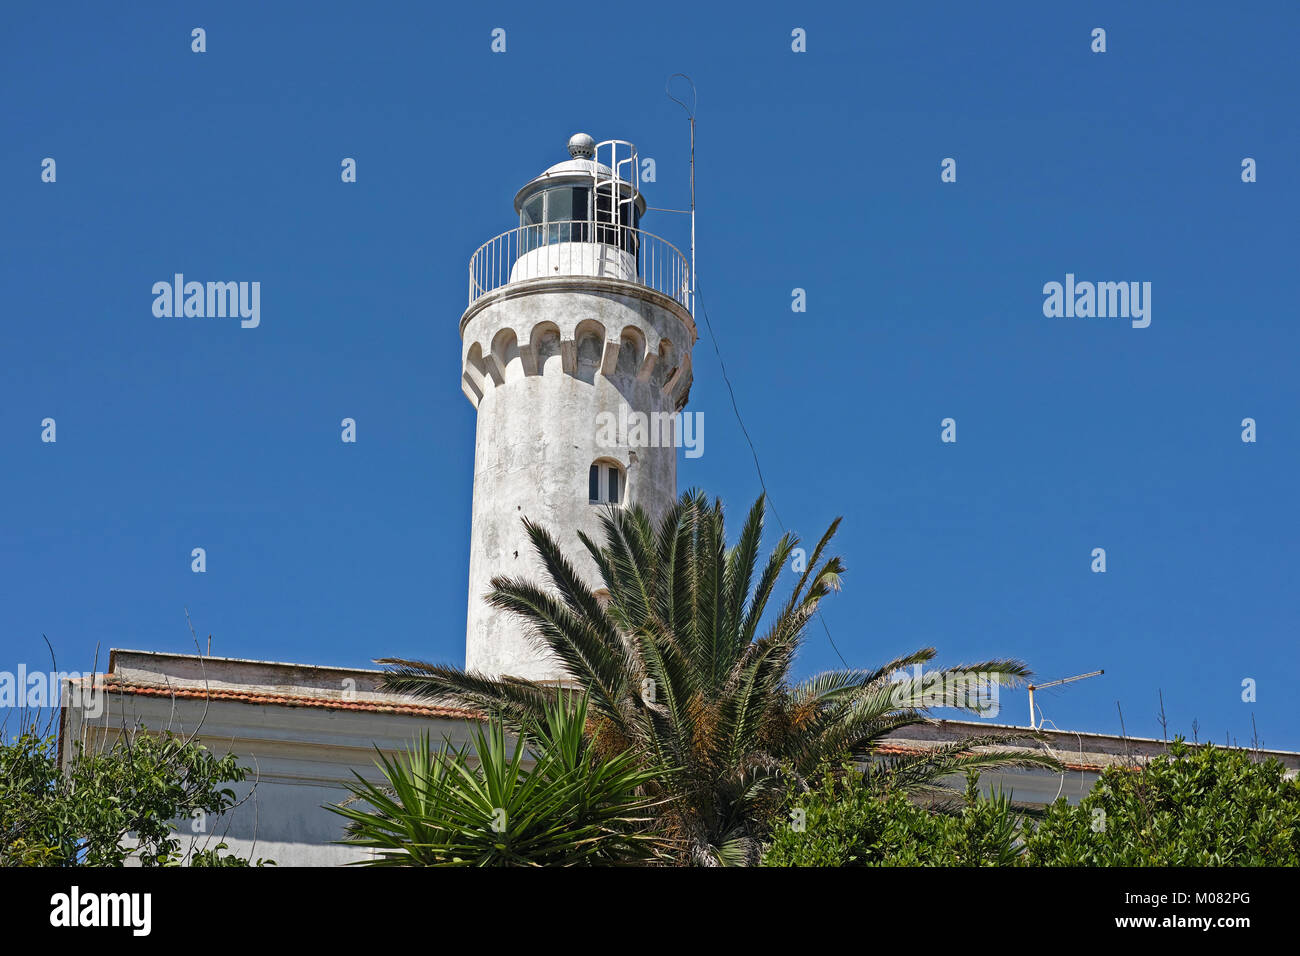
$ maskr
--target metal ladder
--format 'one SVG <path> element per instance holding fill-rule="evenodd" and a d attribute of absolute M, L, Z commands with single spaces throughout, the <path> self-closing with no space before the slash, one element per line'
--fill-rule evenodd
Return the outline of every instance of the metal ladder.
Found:
<path fill-rule="evenodd" d="M 625 217 L 623 210 L 624 205 L 634 207 L 639 191 L 639 164 L 635 144 L 620 140 L 606 140 L 596 145 L 594 154 L 592 216 L 596 224 L 610 225 L 618 227 L 621 241 L 621 228 L 625 226 L 630 228 L 635 221 L 634 208 L 629 209 Z M 609 186 L 611 191 L 610 214 L 613 221 L 601 222 L 597 197 L 602 186 Z M 601 178 L 602 150 L 607 156 L 609 162 L 602 163 L 610 169 L 611 178 Z M 622 196 L 621 184 L 631 184 L 632 190 L 627 197 Z M 628 176 L 621 176 L 625 166 L 628 170 Z"/>

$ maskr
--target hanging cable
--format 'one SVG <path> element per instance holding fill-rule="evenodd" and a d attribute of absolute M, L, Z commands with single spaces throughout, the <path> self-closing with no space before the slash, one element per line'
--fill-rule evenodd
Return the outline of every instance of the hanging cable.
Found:
<path fill-rule="evenodd" d="M 703 317 L 721 369 L 734 413 L 751 453 L 762 490 L 783 532 L 788 530 L 784 524 L 772 496 L 767 487 L 756 448 L 743 420 L 725 362 L 700 292 L 697 285 L 695 297 Z M 846 669 L 850 666 L 833 639 L 820 608 L 818 608 L 817 614 L 832 648 Z"/>
<path fill-rule="evenodd" d="M 756 448 L 743 420 L 725 362 L 700 292 L 696 268 L 695 239 L 695 116 L 698 99 L 696 88 L 691 78 L 684 73 L 673 73 L 667 80 L 665 90 L 668 97 L 683 108 L 689 119 L 691 132 L 690 153 L 690 187 L 691 199 L 689 212 L 691 217 L 691 288 L 694 300 L 703 316 L 724 380 L 735 416 L 752 455 L 760 485 L 767 501 L 783 532 L 787 530 L 766 484 Z M 692 100 L 690 106 L 670 92 L 673 78 L 683 78 L 690 87 Z M 832 649 L 847 670 L 850 666 L 834 641 L 819 606 L 817 613 Z"/>

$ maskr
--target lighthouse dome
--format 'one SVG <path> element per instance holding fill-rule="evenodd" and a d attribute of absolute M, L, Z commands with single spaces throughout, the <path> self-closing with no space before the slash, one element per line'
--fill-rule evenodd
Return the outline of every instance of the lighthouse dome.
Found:
<path fill-rule="evenodd" d="M 608 185 L 596 189 L 602 209 L 594 209 L 590 206 L 593 184 L 598 182 L 609 183 L 616 179 L 621 200 L 635 207 L 631 222 L 622 223 L 635 228 L 647 205 L 634 184 L 626 179 L 626 169 L 616 177 L 609 165 L 597 161 L 598 147 L 592 137 L 584 133 L 578 133 L 569 138 L 568 147 L 570 158 L 554 164 L 521 188 L 514 197 L 514 207 L 522 226 L 546 222 L 592 220 L 601 218 L 611 189 Z M 554 190 L 563 190 L 545 199 L 543 194 Z M 555 207 L 554 212 L 549 208 L 553 202 Z"/>

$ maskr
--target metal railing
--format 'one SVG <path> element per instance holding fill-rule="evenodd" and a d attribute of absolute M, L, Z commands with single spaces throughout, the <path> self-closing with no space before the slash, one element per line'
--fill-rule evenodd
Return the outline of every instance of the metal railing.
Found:
<path fill-rule="evenodd" d="M 656 235 L 629 227 L 590 221 L 572 221 L 521 226 L 502 234 L 480 246 L 469 262 L 469 304 L 508 283 L 549 277 L 576 276 L 604 277 L 639 283 L 673 298 L 689 311 L 692 307 L 689 260 L 674 246 Z"/>

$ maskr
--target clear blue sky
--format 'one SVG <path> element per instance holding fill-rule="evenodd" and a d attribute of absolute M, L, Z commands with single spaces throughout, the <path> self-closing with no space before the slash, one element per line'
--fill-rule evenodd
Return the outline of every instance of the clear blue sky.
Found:
<path fill-rule="evenodd" d="M 0 274 L 6 308 L 0 343 L 0 670 L 45 666 L 44 632 L 67 669 L 88 668 L 95 646 L 192 651 L 183 607 L 218 655 L 356 666 L 385 655 L 463 661 L 474 412 L 459 389 L 459 329 L 472 250 L 516 224 L 510 202 L 517 187 L 558 159 L 571 132 L 632 139 L 659 167 L 649 203 L 680 208 L 688 199 L 685 115 L 662 92 L 668 73 L 689 72 L 699 88 L 698 194 L 700 287 L 782 521 L 812 539 L 839 513 L 848 576 L 825 616 L 840 651 L 857 666 L 933 643 L 946 663 L 1019 655 L 1045 680 L 1105 667 L 1106 675 L 1042 699 L 1046 716 L 1064 729 L 1119 731 L 1118 700 L 1130 734 L 1155 734 L 1160 689 L 1173 731 L 1249 741 L 1253 716 L 1265 745 L 1300 750 L 1300 716 L 1288 681 L 1298 665 L 1297 259 L 1297 5 L 1126 3 L 750 4 L 739 8 L 675 3 L 565 9 L 535 4 L 7 4 L 1 25 Z M 722 496 L 737 524 L 759 483 L 702 321 L 690 407 L 706 416 L 704 457 L 680 462 L 679 483 Z M 196 280 L 260 280 L 262 323 L 153 317 L 151 286 L 178 271 Z M 1043 317 L 1043 283 L 1077 278 L 1152 282 L 1152 323 Z M 839 663 L 819 627 L 798 665 L 802 675 Z M 682 217 L 650 213 L 644 227 L 684 243 Z M 1003 720 L 1026 721 L 1025 692 L 1003 695 Z M 357 158 L 358 183 L 340 183 L 341 158 Z M 357 419 L 358 444 L 340 443 L 341 418 Z M 940 443 L 940 419 L 957 419 L 958 443 Z M 1242 157 L 1258 160 L 1258 183 L 1241 183 Z M 191 573 L 191 548 L 207 549 L 208 572 Z M 1107 573 L 1090 573 L 1092 548 L 1107 549 Z M 944 157 L 958 160 L 958 182 L 939 182 Z M 507 53 L 489 51 L 492 28 L 507 29 Z M 1239 440 L 1244 416 L 1258 421 L 1258 443 Z M 207 29 L 207 53 L 189 51 L 194 26 Z M 1107 29 L 1107 53 L 1090 52 L 1092 28 Z M 57 183 L 40 182 L 42 158 L 57 160 Z M 57 420 L 57 444 L 40 442 L 43 418 Z M 791 313 L 793 288 L 807 289 L 807 313 Z M 806 29 L 808 53 L 790 51 L 793 28 Z M 1241 702 L 1242 679 L 1257 680 L 1257 702 Z"/>

